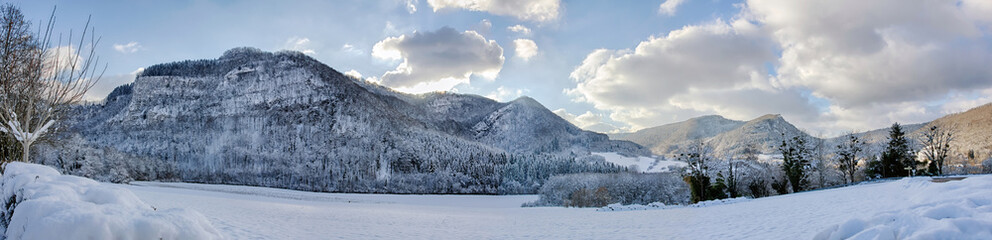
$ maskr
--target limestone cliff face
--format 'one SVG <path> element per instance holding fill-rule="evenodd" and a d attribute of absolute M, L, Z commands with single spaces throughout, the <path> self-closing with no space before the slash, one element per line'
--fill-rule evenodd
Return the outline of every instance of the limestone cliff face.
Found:
<path fill-rule="evenodd" d="M 328 191 L 369 191 L 402 192 L 412 188 L 396 186 L 395 182 L 433 181 L 435 185 L 411 192 L 472 192 L 497 193 L 504 178 L 502 171 L 516 159 L 557 159 L 579 171 L 611 169 L 607 165 L 598 163 L 582 165 L 571 159 L 588 156 L 590 151 L 612 151 L 632 155 L 647 155 L 647 149 L 629 142 L 609 140 L 605 135 L 581 130 L 555 115 L 533 99 L 523 98 L 505 104 L 479 96 L 447 93 L 409 95 L 346 76 L 303 54 L 295 52 L 271 53 L 249 48 L 227 50 L 219 59 L 174 62 L 149 67 L 130 84 L 116 89 L 103 104 L 80 107 L 76 116 L 68 122 L 84 142 L 78 145 L 99 149 L 107 148 L 132 156 L 160 161 L 172 167 L 176 178 L 183 180 L 284 187 Z M 57 157 L 72 158 L 72 153 L 60 152 Z M 532 183 L 518 183 L 531 188 Z"/>

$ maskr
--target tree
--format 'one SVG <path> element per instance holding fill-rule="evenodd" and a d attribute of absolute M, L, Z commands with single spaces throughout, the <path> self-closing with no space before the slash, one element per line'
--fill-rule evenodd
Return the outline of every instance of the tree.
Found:
<path fill-rule="evenodd" d="M 710 179 L 708 173 L 709 166 L 707 164 L 711 157 L 711 148 L 701 140 L 697 139 L 685 147 L 676 159 L 687 163 L 686 171 L 683 177 L 684 181 L 690 186 L 691 196 L 691 201 L 694 203 L 711 199 L 709 191 L 710 185 Z"/>
<path fill-rule="evenodd" d="M 945 127 L 941 127 L 935 124 L 926 129 L 920 136 L 920 141 L 923 145 L 921 151 L 928 163 L 927 174 L 934 176 L 938 176 L 944 173 L 945 160 L 947 159 L 950 148 L 950 144 L 954 139 L 954 133 L 952 129 Z"/>
<path fill-rule="evenodd" d="M 92 35 L 93 30 L 88 19 L 77 44 L 73 45 L 76 40 L 71 33 L 65 38 L 53 39 L 55 23 L 55 13 L 54 9 L 44 30 L 35 35 L 29 31 L 29 25 L 16 7 L 8 4 L 0 8 L 3 20 L 0 32 L 0 38 L 4 41 L 0 46 L 0 95 L 0 131 L 13 138 L 20 144 L 22 154 L 21 161 L 30 162 L 29 154 L 31 145 L 47 136 L 50 128 L 58 121 L 63 118 L 68 107 L 81 101 L 85 93 L 99 80 L 104 72 L 97 72 L 98 58 L 94 53 L 99 40 Z"/>
<path fill-rule="evenodd" d="M 837 146 L 836 158 L 838 163 L 838 168 L 844 175 L 848 183 L 854 183 L 857 170 L 857 167 L 860 155 L 864 150 L 864 142 L 858 137 L 852 133 L 848 133 L 845 141 L 844 141 Z"/>
<path fill-rule="evenodd" d="M 783 158 L 782 169 L 792 187 L 792 192 L 798 192 L 806 189 L 809 184 L 808 175 L 808 171 L 810 167 L 811 150 L 805 137 L 796 135 L 789 139 L 784 139 L 778 150 L 783 154 Z"/>
<path fill-rule="evenodd" d="M 826 142 L 821 134 L 819 134 L 815 137 L 809 139 L 810 143 L 811 153 L 810 159 L 811 163 L 811 167 L 815 172 L 817 179 L 817 187 L 821 188 L 825 187 L 827 183 L 827 179 L 830 169 L 827 160 L 827 153 Z"/>
<path fill-rule="evenodd" d="M 912 155 L 912 151 L 909 145 L 908 139 L 906 138 L 901 126 L 895 122 L 890 129 L 889 141 L 880 159 L 880 167 L 881 177 L 885 178 L 892 177 L 900 177 L 912 175 L 916 168 L 917 163 L 915 159 Z"/>

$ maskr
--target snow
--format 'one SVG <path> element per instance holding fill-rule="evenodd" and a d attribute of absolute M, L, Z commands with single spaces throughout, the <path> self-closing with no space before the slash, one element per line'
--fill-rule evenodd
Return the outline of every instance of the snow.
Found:
<path fill-rule="evenodd" d="M 217 239 L 222 236 L 207 220 L 204 216 L 194 211 L 179 209 L 157 209 L 143 202 L 131 192 L 116 185 L 96 182 L 90 179 L 59 174 L 55 169 L 40 165 L 15 162 L 7 164 L 0 183 L 2 206 L 10 206 L 0 214 L 5 225 L 0 225 L 1 239 L 65 239 L 69 237 L 80 239 Z"/>
<path fill-rule="evenodd" d="M 253 187 L 180 183 L 158 183 L 138 182 L 133 185 L 120 185 L 135 193 L 139 198 L 156 206 L 189 208 L 203 213 L 226 238 L 237 239 L 604 239 L 812 239 L 835 239 L 853 236 L 857 239 L 889 238 L 908 239 L 992 239 L 992 176 L 970 176 L 960 181 L 931 182 L 929 178 L 911 178 L 755 199 L 735 199 L 706 202 L 690 207 L 649 205 L 642 208 L 625 211 L 598 211 L 594 208 L 572 208 L 550 207 L 520 208 L 520 204 L 538 199 L 534 195 L 511 196 L 449 195 L 388 195 L 320 193 Z"/>
<path fill-rule="evenodd" d="M 948 182 L 942 183 L 933 183 L 927 178 L 909 179 L 900 181 L 908 187 L 917 187 L 921 190 L 906 195 L 906 202 L 911 204 L 908 208 L 879 212 L 867 218 L 852 218 L 842 223 L 830 227 L 817 235 L 815 239 L 992 239 L 992 195 L 988 194 L 992 186 L 992 179 L 984 175 L 982 179 L 964 179 L 972 184 Z"/>
<path fill-rule="evenodd" d="M 736 198 L 723 199 L 704 201 L 688 205 L 669 205 L 659 202 L 650 203 L 646 205 L 634 204 L 629 205 L 613 204 L 597 209 L 597 211 L 605 212 L 616 211 L 634 211 L 641 210 L 664 209 L 682 208 L 689 207 L 695 208 L 715 206 L 750 201 L 751 199 L 744 197 L 740 197 Z"/>
<path fill-rule="evenodd" d="M 641 172 L 647 173 L 656 172 L 665 172 L 669 171 L 669 167 L 673 166 L 678 167 L 685 166 L 686 164 L 680 161 L 669 160 L 658 158 L 657 156 L 653 157 L 637 156 L 639 157 L 626 157 L 615 152 L 594 152 L 591 154 L 603 157 L 609 162 L 617 165 L 626 167 L 635 166 Z"/>

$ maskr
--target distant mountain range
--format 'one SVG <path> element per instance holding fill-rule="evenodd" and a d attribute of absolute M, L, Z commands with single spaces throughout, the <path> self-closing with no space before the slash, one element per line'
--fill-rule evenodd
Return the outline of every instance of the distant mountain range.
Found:
<path fill-rule="evenodd" d="M 685 121 L 644 129 L 631 133 L 611 134 L 611 138 L 635 142 L 651 149 L 654 154 L 668 156 L 676 153 L 684 146 L 697 139 L 707 142 L 716 153 L 729 154 L 735 153 L 747 144 L 755 143 L 764 153 L 774 154 L 783 137 L 800 135 L 812 138 L 778 115 L 767 115 L 748 121 L 730 120 L 714 114 L 690 119 Z M 922 131 L 934 125 L 953 128 L 955 133 L 955 139 L 952 143 L 952 154 L 960 158 L 968 158 L 975 161 L 980 161 L 992 156 L 992 107 L 991 103 L 961 113 L 951 114 L 930 122 L 901 125 L 909 138 L 917 141 Z M 884 128 L 853 134 L 865 140 L 872 151 L 878 152 L 888 140 L 890 128 Z M 843 141 L 844 136 L 825 139 L 828 149 Z"/>
<path fill-rule="evenodd" d="M 113 181 L 140 180 L 175 180 L 269 186 L 321 191 L 449 193 L 500 193 L 533 192 L 548 175 L 571 172 L 603 172 L 623 170 L 592 156 L 590 152 L 616 152 L 631 156 L 649 155 L 649 150 L 631 142 L 610 140 L 607 135 L 583 130 L 562 119 L 533 99 L 524 97 L 505 103 L 474 95 L 448 93 L 406 94 L 347 76 L 301 53 L 295 52 L 265 52 L 251 48 L 238 48 L 227 51 L 217 59 L 180 61 L 147 67 L 132 83 L 113 90 L 104 103 L 79 107 L 66 123 L 73 140 L 61 148 L 43 148 L 39 154 L 45 162 L 75 174 L 101 176 Z"/>
<path fill-rule="evenodd" d="M 632 133 L 614 134 L 610 136 L 615 139 L 628 140 L 642 145 L 651 149 L 653 153 L 664 156 L 675 154 L 683 147 L 698 139 L 702 140 L 710 144 L 716 153 L 732 153 L 749 144 L 754 144 L 763 152 L 769 153 L 774 152 L 776 148 L 781 142 L 782 136 L 794 136 L 798 134 L 805 135 L 803 132 L 777 114 L 770 114 L 748 121 L 740 121 L 727 119 L 717 115 L 702 116 L 684 121 L 640 130 Z"/>

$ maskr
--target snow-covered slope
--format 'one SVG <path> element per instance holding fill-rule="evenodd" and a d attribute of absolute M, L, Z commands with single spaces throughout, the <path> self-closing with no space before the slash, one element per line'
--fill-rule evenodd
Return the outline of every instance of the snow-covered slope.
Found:
<path fill-rule="evenodd" d="M 711 115 L 694 118 L 684 121 L 641 130 L 631 133 L 623 133 L 611 135 L 611 138 L 631 141 L 649 148 L 656 154 L 662 155 L 672 153 L 676 151 L 681 147 L 695 139 L 707 139 L 739 127 L 745 123 L 741 121 L 730 120 L 717 115 Z"/>
<path fill-rule="evenodd" d="M 387 195 L 315 193 L 252 187 L 174 183 L 123 185 L 144 200 L 157 206 L 190 208 L 203 212 L 226 237 L 234 239 L 326 239 L 331 238 L 354 239 L 494 239 L 804 239 L 855 236 L 859 239 L 989 239 L 992 235 L 992 176 L 969 176 L 961 181 L 932 182 L 930 178 L 916 178 L 863 184 L 840 188 L 797 193 L 757 199 L 709 203 L 691 207 L 659 207 L 654 210 L 606 212 L 593 209 L 551 207 L 519 208 L 519 204 L 535 200 L 537 196 Z"/>
<path fill-rule="evenodd" d="M 614 152 L 594 152 L 593 154 L 604 158 L 608 162 L 621 166 L 626 166 L 630 169 L 645 173 L 666 172 L 672 170 L 672 167 L 683 167 L 687 165 L 685 162 L 665 159 L 661 157 L 655 156 L 648 157 L 644 156 L 627 157 Z"/>
<path fill-rule="evenodd" d="M 681 122 L 641 130 L 636 132 L 611 135 L 613 139 L 628 140 L 650 148 L 654 154 L 666 156 L 677 153 L 680 148 L 698 139 L 705 141 L 719 154 L 733 154 L 749 144 L 754 144 L 761 151 L 765 153 L 773 153 L 781 142 L 782 135 L 788 136 L 807 135 L 777 114 L 768 114 L 746 122 L 731 120 L 715 115 L 698 117 Z"/>
<path fill-rule="evenodd" d="M 649 154 L 646 149 L 630 142 L 609 140 L 606 135 L 580 130 L 531 99 L 525 97 L 505 104 L 478 96 L 447 93 L 409 95 L 346 76 L 299 52 L 271 53 L 249 48 L 227 50 L 219 59 L 174 62 L 147 67 L 132 83 L 115 90 L 104 104 L 81 106 L 67 123 L 78 133 L 68 151 L 64 147 L 41 149 L 39 159 L 73 174 L 90 175 L 96 178 L 114 180 L 171 180 L 268 186 L 320 191 L 427 193 L 501 193 L 526 191 L 541 183 L 543 172 L 508 179 L 502 172 L 512 171 L 508 167 L 578 171 L 619 171 L 616 167 L 573 159 L 590 155 L 590 151 L 610 151 L 632 156 Z M 137 158 L 144 164 L 130 164 Z M 526 186 L 508 190 L 506 186 Z M 88 154 L 99 151 L 106 154 Z"/>
<path fill-rule="evenodd" d="M 45 166 L 16 162 L 6 164 L 0 183 L 2 190 L 0 206 L 5 206 L 0 213 L 0 239 L 218 239 L 222 236 L 199 212 L 172 207 L 166 208 L 161 207 L 157 208 L 142 201 L 130 191 L 112 184 L 101 183 L 81 177 L 60 175 L 55 169 Z"/>

